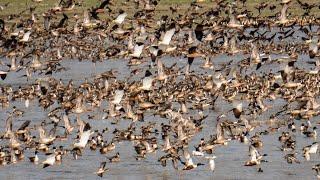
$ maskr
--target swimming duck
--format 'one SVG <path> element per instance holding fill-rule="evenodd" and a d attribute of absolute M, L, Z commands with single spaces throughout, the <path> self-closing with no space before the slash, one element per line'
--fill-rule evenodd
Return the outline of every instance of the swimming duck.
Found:
<path fill-rule="evenodd" d="M 263 157 L 263 156 L 267 156 L 264 154 L 265 155 L 260 155 L 260 154 L 257 150 L 253 145 L 250 145 L 249 148 L 249 152 L 251 159 L 245 162 L 245 166 L 251 166 L 258 165 L 260 164 Z"/>
<path fill-rule="evenodd" d="M 49 155 L 48 155 L 45 161 L 42 162 L 43 166 L 43 168 L 45 168 L 53 165 L 58 161 L 56 160 L 61 159 L 61 154 L 58 154 L 54 153 Z"/>
<path fill-rule="evenodd" d="M 35 154 L 33 157 L 29 157 L 30 162 L 37 164 L 39 160 L 37 153 L 38 155 L 38 151 L 35 151 L 34 155 Z"/>
<path fill-rule="evenodd" d="M 310 145 L 303 147 L 303 155 L 308 162 L 310 159 L 310 154 L 316 154 L 318 150 L 318 145 L 320 145 L 316 142 L 315 142 L 311 145 Z"/>
<path fill-rule="evenodd" d="M 313 127 L 313 131 L 304 131 L 303 134 L 307 137 L 311 137 L 316 139 L 317 135 L 317 128 L 315 127 Z"/>
<path fill-rule="evenodd" d="M 286 159 L 287 163 L 292 164 L 294 162 L 300 164 L 300 160 L 299 162 L 296 157 L 297 153 L 290 153 L 292 154 L 288 154 L 283 157 Z"/>
<path fill-rule="evenodd" d="M 120 160 L 120 155 L 118 151 L 115 156 L 108 158 L 111 163 L 115 162 L 119 162 Z"/>

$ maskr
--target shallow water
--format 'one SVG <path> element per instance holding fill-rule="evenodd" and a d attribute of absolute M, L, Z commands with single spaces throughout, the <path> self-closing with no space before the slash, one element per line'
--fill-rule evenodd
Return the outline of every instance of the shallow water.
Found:
<path fill-rule="evenodd" d="M 206 164 L 190 171 L 174 170 L 169 162 L 167 167 L 162 167 L 157 160 L 163 154 L 159 149 L 156 153 L 148 154 L 146 159 L 136 162 L 134 148 L 132 142 L 121 142 L 116 144 L 116 149 L 106 155 L 100 155 L 99 151 L 90 151 L 87 147 L 82 157 L 74 161 L 72 155 L 68 155 L 63 158 L 62 164 L 42 169 L 42 164 L 36 165 L 29 163 L 27 157 L 33 156 L 33 151 L 27 149 L 25 153 L 26 157 L 24 161 L 17 163 L 0 167 L 0 179 L 100 179 L 94 172 L 99 168 L 100 162 L 107 160 L 104 156 L 109 157 L 119 151 L 121 159 L 120 163 L 107 163 L 107 167 L 110 170 L 104 174 L 104 179 L 114 179 L 118 180 L 135 179 L 143 179 L 147 180 L 160 179 L 255 179 L 315 179 L 315 173 L 311 170 L 312 166 L 318 163 L 320 159 L 318 154 L 311 156 L 311 161 L 307 162 L 302 156 L 301 149 L 305 146 L 311 144 L 315 140 L 308 138 L 304 138 L 298 130 L 296 133 L 298 158 L 302 164 L 288 164 L 284 158 L 285 152 L 280 151 L 281 143 L 277 140 L 280 135 L 281 130 L 285 131 L 287 128 L 283 128 L 278 132 L 262 137 L 264 144 L 263 148 L 260 150 L 262 154 L 268 154 L 265 158 L 268 162 L 262 164 L 263 173 L 257 173 L 257 167 L 244 167 L 245 161 L 249 159 L 248 152 L 248 146 L 235 141 L 231 141 L 228 146 L 221 146 L 216 149 L 214 153 L 217 157 L 215 161 L 217 166 L 215 172 L 210 171 L 205 159 L 194 157 L 194 162 L 202 162 Z M 126 65 L 127 60 L 110 60 L 102 62 L 98 62 L 94 67 L 91 62 L 70 60 L 61 62 L 63 66 L 70 69 L 60 73 L 53 73 L 53 78 L 60 79 L 67 83 L 72 78 L 76 85 L 84 81 L 85 78 L 92 79 L 95 75 L 112 69 L 117 70 L 117 79 L 125 79 L 131 74 Z M 13 120 L 13 129 L 17 129 L 25 120 L 31 120 L 31 126 L 39 124 L 41 120 L 49 119 L 46 117 L 51 108 L 45 111 L 37 105 L 37 100 L 30 101 L 30 107 L 26 109 L 23 101 L 18 100 L 5 109 L 0 109 L 0 131 L 4 132 L 5 121 L 11 108 L 14 106 L 26 112 L 23 116 Z M 218 99 L 216 111 L 208 110 L 204 111 L 205 115 L 209 115 L 205 121 L 203 131 L 194 136 L 189 147 L 190 149 L 199 142 L 203 136 L 207 141 L 210 135 L 215 134 L 215 120 L 217 116 L 223 112 L 227 112 L 231 107 L 229 103 L 225 102 L 221 99 Z M 108 126 L 109 132 L 108 136 L 104 136 L 105 140 L 110 141 L 112 137 L 111 133 L 115 128 L 124 129 L 128 127 L 130 123 L 128 120 L 121 120 L 118 125 L 112 125 L 110 120 L 101 120 L 102 113 L 99 113 L 94 120 L 88 120 L 86 116 L 97 112 L 90 112 L 82 115 L 81 118 L 89 123 L 95 129 L 101 130 Z M 35 76 L 27 82 L 25 77 L 21 77 L 25 72 L 21 71 L 17 73 L 9 73 L 8 78 L 0 83 L 7 84 L 17 87 L 24 84 L 33 83 L 35 79 L 43 76 Z M 275 112 L 286 103 L 282 100 L 266 101 L 266 103 L 274 106 L 261 116 L 257 120 L 264 120 L 268 119 L 270 114 Z M 225 55 L 214 56 L 214 63 L 217 64 L 228 61 L 232 58 L 234 67 L 243 56 L 241 54 L 231 58 Z M 181 68 L 186 65 L 186 58 L 175 58 L 163 57 L 166 66 L 170 66 L 176 61 Z M 258 72 L 262 73 L 271 71 L 277 73 L 283 66 L 275 63 L 263 66 Z M 160 129 L 160 123 L 169 121 L 168 120 L 155 117 L 150 113 L 146 112 L 145 122 L 157 122 L 157 128 Z M 210 70 L 203 71 L 198 67 L 203 63 L 203 59 L 195 59 L 190 71 L 211 73 Z M 302 62 L 308 60 L 307 56 L 301 55 L 296 65 L 300 68 L 311 69 L 313 67 Z M 68 148 L 74 141 L 75 135 L 74 131 L 67 141 L 60 143 Z M 141 78 L 148 67 L 149 63 L 144 63 L 138 67 L 145 69 L 140 74 L 131 78 L 136 79 Z M 39 156 L 41 162 L 46 159 L 42 152 Z M 75 115 L 71 115 L 71 123 L 74 125 Z M 58 129 L 58 135 L 63 133 L 63 129 Z M 265 126 L 254 131 L 265 130 Z M 318 119 L 313 119 L 314 123 L 320 122 Z M 250 74 L 253 71 L 249 69 L 246 73 Z M 298 128 L 301 122 L 296 121 Z M 280 56 L 272 55 L 273 58 Z"/>

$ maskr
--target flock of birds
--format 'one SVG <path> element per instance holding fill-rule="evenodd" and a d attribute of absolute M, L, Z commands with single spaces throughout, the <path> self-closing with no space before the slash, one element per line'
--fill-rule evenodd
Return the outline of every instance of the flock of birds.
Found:
<path fill-rule="evenodd" d="M 2 109 L 6 110 L 5 129 L 1 135 L 0 164 L 4 166 L 25 160 L 25 151 L 34 152 L 34 156 L 28 158 L 30 162 L 43 164 L 43 168 L 59 164 L 71 154 L 76 161 L 86 155 L 84 149 L 98 150 L 102 154 L 116 154 L 103 162 L 95 173 L 102 177 L 107 170 L 112 169 L 111 163 L 121 163 L 120 153 L 114 152 L 119 143 L 130 140 L 136 153 L 135 157 L 137 161 L 153 156 L 159 151 L 163 154 L 157 161 L 164 167 L 169 161 L 176 170 L 191 170 L 207 164 L 211 171 L 215 171 L 215 150 L 222 146 L 228 146 L 229 141 L 238 141 L 248 146 L 249 158 L 243 166 L 256 166 L 258 172 L 264 172 L 260 163 L 268 163 L 268 155 L 262 153 L 264 145 L 261 137 L 277 132 L 281 133 L 279 140 L 286 161 L 291 164 L 310 160 L 318 151 L 316 120 L 320 112 L 320 105 L 317 101 L 320 92 L 319 59 L 320 18 L 310 15 L 311 9 L 320 9 L 320 5 L 304 3 L 299 0 L 283 0 L 276 4 L 266 1 L 254 7 L 259 13 L 254 13 L 248 10 L 246 0 L 238 0 L 231 3 L 221 0 L 214 1 L 211 8 L 205 10 L 200 3 L 192 2 L 184 12 L 179 6 L 172 6 L 162 16 L 156 9 L 160 0 L 144 0 L 124 1 L 122 6 L 128 6 L 132 3 L 135 8 L 130 16 L 110 0 L 103 0 L 100 6 L 85 9 L 80 1 L 70 0 L 62 1 L 42 14 L 36 14 L 37 4 L 17 14 L 11 14 L 0 19 L 0 75 L 2 80 L 0 88 L 0 102 Z M 68 70 L 61 62 L 70 60 L 91 61 L 94 65 L 99 61 L 108 61 L 112 59 L 126 61 L 131 73 L 125 80 L 117 79 L 118 72 L 112 70 L 97 74 L 75 86 L 71 76 L 69 83 L 54 78 L 54 74 Z M 23 117 L 31 104 L 38 105 L 48 117 L 39 123 L 29 120 L 25 121 L 19 128 L 15 128 L 17 119 Z M 14 86 L 14 82 L 7 82 L 5 78 L 21 71 L 26 73 L 21 78 L 27 83 Z M 300 149 L 296 148 L 296 136 L 315 139 L 313 143 Z M 193 148 L 190 144 L 191 140 L 202 132 L 205 127 L 211 129 L 212 134 L 205 135 Z M 168 67 L 162 60 L 169 57 L 173 59 L 181 57 L 187 62 L 184 67 L 179 66 L 178 61 Z M 102 130 L 96 130 L 89 124 L 100 119 L 111 124 Z M 300 17 L 289 16 L 289 11 L 293 4 L 300 7 L 304 14 Z M 270 113 L 273 106 L 278 100 L 286 101 L 285 105 L 274 113 Z M 215 57 L 222 54 L 232 57 L 228 61 L 221 63 L 215 62 Z M 230 110 L 222 112 L 218 110 L 222 101 L 231 105 Z M 274 12 L 279 6 L 281 11 L 266 16 L 261 15 L 267 8 Z M 117 127 L 120 121 L 128 121 L 130 125 L 123 130 Z M 320 179 L 320 164 L 315 164 L 312 168 Z M 23 102 L 26 110 L 19 109 L 11 103 Z M 145 122 L 145 115 L 154 115 L 153 121 Z M 213 122 L 216 127 L 207 127 L 203 124 L 207 121 Z M 83 14 L 73 13 L 78 7 L 82 7 Z M 239 61 L 232 60 L 233 55 L 244 57 Z M 308 64 L 311 68 L 300 68 L 299 63 Z M 68 145 L 57 147 L 58 143 L 71 141 Z M 107 131 L 112 133 L 111 142 L 107 141 Z M 194 61 L 204 62 L 200 67 L 195 67 Z M 46 160 L 39 159 L 39 153 L 46 154 Z M 10 7 L 11 3 L 0 6 L 1 10 Z M 278 67 L 279 71 L 266 68 L 271 65 Z M 196 163 L 195 159 L 207 159 L 201 163 Z M 41 5 L 46 0 L 33 0 Z M 208 114 L 213 114 L 217 119 L 210 119 Z M 306 160 L 298 160 L 299 153 Z M 70 121 L 75 116 L 75 122 Z"/>

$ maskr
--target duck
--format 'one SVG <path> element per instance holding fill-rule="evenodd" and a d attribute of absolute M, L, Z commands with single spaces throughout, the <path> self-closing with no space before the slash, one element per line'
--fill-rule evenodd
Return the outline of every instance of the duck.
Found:
<path fill-rule="evenodd" d="M 30 157 L 29 158 L 30 162 L 37 164 L 39 160 L 38 155 L 37 156 L 38 152 L 37 149 L 34 153 L 34 156 Z"/>
<path fill-rule="evenodd" d="M 101 147 L 100 152 L 101 154 L 105 154 L 109 152 L 114 150 L 116 146 L 115 146 L 114 142 L 109 142 L 111 143 L 104 145 L 105 146 Z"/>
<path fill-rule="evenodd" d="M 85 148 L 85 147 L 87 144 L 90 138 L 90 136 L 95 132 L 92 132 L 91 128 L 89 124 L 90 123 L 86 123 L 85 127 L 84 127 L 83 131 L 80 135 L 80 138 L 78 142 L 74 143 L 73 147 L 76 148 L 81 148 L 81 149 Z"/>
<path fill-rule="evenodd" d="M 198 166 L 202 166 L 205 164 L 200 163 L 194 164 L 192 159 L 191 156 L 187 150 L 183 150 L 184 157 L 186 160 L 186 162 L 181 161 L 181 162 L 184 166 L 182 170 L 191 170 L 197 168 Z"/>
<path fill-rule="evenodd" d="M 221 115 L 217 117 L 216 133 L 217 131 L 216 140 L 213 142 L 216 144 L 220 144 L 227 145 L 228 143 L 229 142 L 225 139 L 224 134 L 224 129 L 222 125 L 222 122 L 220 122 L 220 119 L 224 117 L 225 117 L 225 115 Z"/>
<path fill-rule="evenodd" d="M 163 156 L 158 159 L 158 163 L 159 161 L 163 167 L 166 167 L 167 163 L 167 161 L 171 161 L 170 160 L 172 161 L 172 165 L 174 168 L 174 169 L 178 170 L 178 159 L 179 161 L 181 160 L 178 154 L 177 155 L 175 150 L 173 150 L 173 151 Z M 175 153 L 172 153 L 173 152 Z"/>
<path fill-rule="evenodd" d="M 310 154 L 316 154 L 318 150 L 318 145 L 320 145 L 316 142 L 315 142 L 310 145 L 303 147 L 303 155 L 308 162 L 310 159 Z"/>
<path fill-rule="evenodd" d="M 281 149 L 283 151 L 287 151 L 294 150 L 296 146 L 296 141 L 290 136 L 287 140 L 283 142 Z"/>
<path fill-rule="evenodd" d="M 120 160 L 120 153 L 118 152 L 117 151 L 116 155 L 109 158 L 108 158 L 111 163 L 115 162 L 119 162 Z"/>
<path fill-rule="evenodd" d="M 77 147 L 75 149 L 74 147 L 71 151 L 74 159 L 77 160 L 79 156 L 82 156 L 82 149 L 81 149 Z"/>
<path fill-rule="evenodd" d="M 216 156 L 206 156 L 205 158 L 209 160 L 209 166 L 211 171 L 214 172 L 215 170 L 215 163 L 214 158 L 215 160 Z"/>
<path fill-rule="evenodd" d="M 51 154 L 47 156 L 46 160 L 45 160 L 42 162 L 43 166 L 43 168 L 46 168 L 53 165 L 57 162 L 57 160 L 61 159 L 61 154 L 51 153 Z"/>
<path fill-rule="evenodd" d="M 63 116 L 64 123 L 65 125 L 64 126 L 67 134 L 69 134 L 73 131 L 74 127 L 71 126 L 70 121 L 67 115 L 65 113 Z"/>
<path fill-rule="evenodd" d="M 246 144 L 250 143 L 249 142 L 249 139 L 248 138 L 249 132 L 243 132 L 240 136 L 240 142 Z"/>
<path fill-rule="evenodd" d="M 99 169 L 94 173 L 96 174 L 100 177 L 103 177 L 103 174 L 110 169 L 106 168 L 106 162 L 101 162 L 100 165 Z"/>
<path fill-rule="evenodd" d="M 310 137 L 315 138 L 317 137 L 317 127 L 313 127 L 313 131 L 304 131 L 303 133 L 306 137 Z"/>
<path fill-rule="evenodd" d="M 262 160 L 263 156 L 267 156 L 264 154 L 265 155 L 260 155 L 260 154 L 257 150 L 253 145 L 250 145 L 249 147 L 249 151 L 251 159 L 245 162 L 245 166 L 249 166 L 260 165 L 260 164 Z"/>
<path fill-rule="evenodd" d="M 39 126 L 38 130 L 39 132 L 39 137 L 40 135 L 39 139 L 39 143 L 42 144 L 52 144 L 53 142 L 53 141 L 57 138 L 51 135 L 49 137 L 47 136 L 45 131 L 42 126 Z"/>
<path fill-rule="evenodd" d="M 300 160 L 299 162 L 296 157 L 297 153 L 291 153 L 284 156 L 285 160 L 286 158 L 287 163 L 292 164 L 294 162 L 300 164 Z"/>
<path fill-rule="evenodd" d="M 243 103 L 239 102 L 234 101 L 233 103 L 233 107 L 234 106 L 232 110 L 234 114 L 234 115 L 238 120 L 240 118 L 242 111 L 242 104 Z"/>
<path fill-rule="evenodd" d="M 316 171 L 317 175 L 317 178 L 320 179 L 320 164 L 315 164 L 317 165 L 312 166 L 312 170 Z"/>
<path fill-rule="evenodd" d="M 171 149 L 172 147 L 170 143 L 170 139 L 169 135 L 165 135 L 164 139 L 164 143 L 162 151 L 166 152 L 167 151 Z"/>

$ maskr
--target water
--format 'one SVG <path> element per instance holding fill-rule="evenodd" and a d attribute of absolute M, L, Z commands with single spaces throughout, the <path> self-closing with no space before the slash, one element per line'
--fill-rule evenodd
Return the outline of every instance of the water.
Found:
<path fill-rule="evenodd" d="M 78 160 L 74 160 L 71 154 L 64 156 L 61 164 L 43 169 L 41 163 L 34 165 L 29 162 L 27 157 L 33 156 L 33 150 L 25 150 L 26 159 L 20 162 L 0 167 L 0 179 L 101 179 L 94 172 L 99 168 L 100 162 L 107 160 L 106 157 L 110 157 L 119 151 L 121 160 L 119 163 L 107 163 L 106 167 L 110 170 L 105 173 L 103 178 L 108 179 L 124 180 L 141 179 L 147 180 L 160 179 L 259 179 L 315 179 L 315 174 L 312 170 L 312 166 L 319 163 L 319 154 L 311 155 L 311 161 L 305 161 L 302 155 L 302 147 L 310 144 L 315 141 L 310 138 L 304 138 L 299 131 L 296 132 L 298 159 L 302 162 L 299 164 L 288 164 L 284 158 L 285 152 L 280 151 L 281 144 L 277 139 L 286 128 L 281 128 L 280 131 L 266 136 L 261 136 L 264 143 L 264 147 L 260 150 L 262 154 L 268 154 L 265 158 L 268 162 L 262 164 L 263 173 L 257 172 L 257 167 L 245 167 L 244 164 L 249 158 L 248 153 L 248 145 L 242 144 L 236 141 L 232 141 L 226 146 L 220 146 L 213 151 L 216 156 L 216 168 L 214 172 L 210 171 L 206 159 L 194 157 L 194 161 L 206 164 L 190 171 L 174 170 L 169 162 L 165 168 L 156 160 L 164 154 L 159 150 L 154 153 L 148 154 L 146 159 L 140 161 L 136 161 L 133 143 L 128 141 L 117 143 L 115 150 L 105 155 L 101 155 L 98 151 L 92 151 L 87 148 Z M 59 73 L 54 73 L 53 77 L 67 82 L 72 78 L 76 85 L 83 82 L 85 78 L 92 79 L 95 75 L 112 69 L 117 71 L 117 79 L 125 79 L 130 76 L 130 72 L 126 64 L 127 60 L 113 60 L 101 62 L 97 62 L 95 68 L 91 62 L 69 60 L 61 62 L 63 66 L 70 70 Z M 0 109 L 0 129 L 3 133 L 5 126 L 5 121 L 13 106 L 26 112 L 22 117 L 14 119 L 13 124 L 13 129 L 17 129 L 25 120 L 31 120 L 31 126 L 38 125 L 43 120 L 48 119 L 47 114 L 52 108 L 45 111 L 38 106 L 37 100 L 32 100 L 28 109 L 24 108 L 24 101 L 17 101 L 10 104 L 10 108 L 4 109 Z M 219 98 L 214 111 L 210 110 L 204 110 L 205 115 L 210 115 L 205 119 L 203 131 L 194 136 L 189 147 L 190 152 L 203 136 L 207 141 L 210 135 L 215 134 L 216 116 L 223 112 L 227 112 L 231 108 L 230 104 Z M 110 120 L 101 120 L 102 113 L 96 111 L 83 114 L 81 118 L 89 123 L 95 129 L 101 130 L 108 127 L 108 135 L 103 137 L 109 142 L 112 138 L 111 132 L 116 128 L 123 129 L 128 127 L 130 123 L 128 120 L 122 120 L 116 125 L 112 125 Z M 33 83 L 35 79 L 43 76 L 34 76 L 33 79 L 27 82 L 25 77 L 21 77 L 25 72 L 21 71 L 17 73 L 9 73 L 6 81 L 0 81 L 1 85 L 11 85 L 15 88 L 26 84 Z M 280 100 L 273 101 L 266 101 L 266 103 L 274 106 L 261 116 L 257 119 L 263 121 L 269 118 L 270 114 L 275 112 L 287 102 Z M 231 60 L 234 67 L 238 61 L 245 56 L 240 55 L 231 58 L 225 55 L 214 57 L 214 63 L 217 64 Z M 186 59 L 182 58 L 177 58 L 163 57 L 166 66 L 170 66 L 176 61 L 180 67 L 186 66 Z M 145 116 L 145 122 L 157 122 L 156 128 L 160 129 L 160 122 L 168 122 L 168 120 L 153 116 L 151 112 L 147 112 Z M 262 66 L 258 73 L 268 72 L 271 70 L 276 74 L 280 69 L 278 64 L 270 64 Z M 198 68 L 204 61 L 200 59 L 196 59 L 191 67 L 191 71 L 207 73 L 212 72 Z M 56 142 L 55 146 L 63 145 L 67 148 L 71 148 L 71 144 L 75 141 L 75 131 L 72 133 L 66 142 Z M 302 62 L 309 57 L 301 55 L 297 64 L 299 68 L 310 69 L 313 67 Z M 138 67 L 143 68 L 142 73 L 130 79 L 138 79 L 142 77 L 149 64 L 145 63 Z M 96 114 L 97 116 L 92 120 L 88 120 L 87 114 Z M 255 132 L 266 130 L 266 125 L 255 130 L 251 135 Z M 75 115 L 70 115 L 71 123 L 75 124 Z M 41 162 L 45 159 L 45 155 L 41 152 L 39 156 Z M 57 134 L 63 134 L 63 128 L 57 130 Z M 315 118 L 313 120 L 315 125 L 319 120 Z M 253 71 L 249 69 L 244 73 L 249 73 Z M 298 128 L 301 122 L 296 121 Z M 38 131 L 32 133 L 38 136 Z M 106 108 L 105 101 L 102 107 Z M 159 139 L 158 144 L 163 144 Z M 178 167 L 182 170 L 182 164 Z M 138 128 L 143 124 L 139 123 Z"/>

